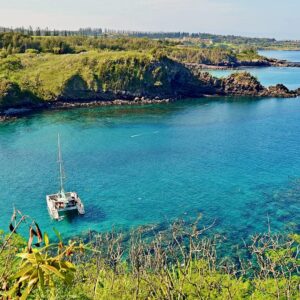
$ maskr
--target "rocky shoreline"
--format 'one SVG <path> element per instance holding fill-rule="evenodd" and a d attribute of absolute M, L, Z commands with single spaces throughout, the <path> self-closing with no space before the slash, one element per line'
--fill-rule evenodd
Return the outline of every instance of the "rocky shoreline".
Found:
<path fill-rule="evenodd" d="M 257 79 L 257 78 L 246 72 L 236 72 L 224 78 L 218 78 L 214 77 L 208 72 L 204 72 L 201 65 L 195 64 L 183 65 L 163 57 L 163 59 L 159 60 L 150 61 L 148 68 L 139 70 L 143 77 L 130 77 L 128 66 L 124 67 L 124 73 L 122 78 L 129 78 L 124 85 L 124 81 L 108 79 L 104 75 L 100 78 L 96 78 L 96 72 L 95 75 L 94 87 L 90 84 L 79 74 L 72 75 L 69 79 L 63 82 L 59 92 L 50 94 L 43 98 L 40 94 L 45 91 L 38 85 L 32 90 L 23 88 L 15 82 L 4 79 L 0 82 L 0 101 L 2 106 L 0 109 L 0 120 L 5 120 L 14 118 L 35 112 L 45 110 L 69 109 L 71 108 L 105 106 L 116 105 L 142 105 L 173 102 L 180 99 L 188 99 L 206 97 L 215 97 L 219 96 L 224 97 L 269 97 L 294 98 L 300 95 L 300 88 L 293 91 L 281 84 L 269 87 L 264 87 Z M 142 64 L 138 64 L 138 68 L 142 68 Z M 103 85 L 104 79 L 108 81 Z"/>
<path fill-rule="evenodd" d="M 77 108 L 87 108 L 98 107 L 111 106 L 134 105 L 141 105 L 158 104 L 174 102 L 179 99 L 170 99 L 172 98 L 165 99 L 150 99 L 142 97 L 140 98 L 136 97 L 135 99 L 131 100 L 118 99 L 114 100 L 110 100 L 104 101 L 105 100 L 83 101 L 59 101 L 47 102 L 34 106 L 28 107 L 10 108 L 0 111 L 0 121 L 15 119 L 19 117 L 41 111 L 52 110 L 59 110 Z"/>
<path fill-rule="evenodd" d="M 104 100 L 84 101 L 62 101 L 48 102 L 30 107 L 22 107 L 10 108 L 0 111 L 0 121 L 14 120 L 24 116 L 43 111 L 54 110 L 61 110 L 79 108 L 87 108 L 111 106 L 134 105 L 165 104 L 183 100 L 183 98 L 177 98 L 157 99 L 159 98 L 151 99 L 142 97 L 140 98 L 137 97 L 132 100 L 125 100 L 121 99 L 102 101 Z M 228 87 L 227 94 L 203 95 L 204 98 L 215 97 L 227 97 L 229 98 L 237 96 L 245 96 L 256 98 L 268 98 L 272 97 L 277 98 L 294 98 L 300 96 L 300 88 L 297 94 L 288 90 L 284 85 L 278 84 L 279 85 L 267 88 L 264 88 L 255 95 L 251 89 L 243 92 L 239 91 L 239 87 L 232 88 Z M 189 100 L 193 98 L 185 98 Z"/>
<path fill-rule="evenodd" d="M 216 65 L 201 64 L 193 63 L 186 63 L 185 65 L 189 68 L 198 68 L 202 70 L 230 70 L 241 69 L 249 67 L 300 67 L 300 62 L 291 62 L 284 60 L 280 60 L 276 59 L 266 58 L 267 59 L 248 61 L 240 61 L 233 63 L 227 63 Z"/>

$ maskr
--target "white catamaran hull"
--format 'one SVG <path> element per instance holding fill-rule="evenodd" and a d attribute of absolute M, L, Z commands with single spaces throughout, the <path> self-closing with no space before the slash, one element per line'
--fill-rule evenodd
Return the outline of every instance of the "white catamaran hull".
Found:
<path fill-rule="evenodd" d="M 46 200 L 48 208 L 49 213 L 52 218 L 56 220 L 60 220 L 63 218 L 58 214 L 60 213 L 77 210 L 80 215 L 85 214 L 84 205 L 79 197 L 76 192 L 65 192 L 63 186 L 64 175 L 63 166 L 60 143 L 60 137 L 58 134 L 58 159 L 60 179 L 60 190 L 57 194 L 47 195 Z"/>
<path fill-rule="evenodd" d="M 63 195 L 58 193 L 59 194 L 47 195 L 46 198 L 48 209 L 48 210 L 52 218 L 56 220 L 60 220 L 61 218 L 62 217 L 58 214 L 61 213 L 73 211 L 77 211 L 81 215 L 85 214 L 84 207 L 82 203 L 80 198 L 78 197 L 76 193 L 72 192 Z"/>

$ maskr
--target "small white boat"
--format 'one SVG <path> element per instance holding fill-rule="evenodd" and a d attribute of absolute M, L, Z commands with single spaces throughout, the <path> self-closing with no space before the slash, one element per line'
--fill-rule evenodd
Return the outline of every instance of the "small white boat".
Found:
<path fill-rule="evenodd" d="M 71 211 L 77 210 L 80 215 L 85 214 L 84 206 L 81 200 L 76 192 L 65 192 L 63 186 L 64 176 L 63 163 L 61 151 L 60 141 L 60 137 L 58 134 L 58 159 L 60 179 L 60 189 L 58 193 L 46 196 L 47 205 L 48 207 L 49 213 L 52 218 L 56 220 L 60 220 L 64 217 L 59 214 Z"/>

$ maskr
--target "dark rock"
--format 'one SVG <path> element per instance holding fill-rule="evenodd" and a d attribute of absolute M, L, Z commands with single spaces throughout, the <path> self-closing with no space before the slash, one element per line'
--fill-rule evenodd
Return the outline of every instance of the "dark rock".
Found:
<path fill-rule="evenodd" d="M 234 67 L 267 67 L 273 65 L 266 59 L 254 59 L 256 60 L 244 61 L 239 61 L 237 65 Z"/>
<path fill-rule="evenodd" d="M 300 67 L 300 62 L 290 62 L 286 60 L 282 60 L 269 58 L 267 60 L 270 64 L 271 66 L 280 67 Z"/>
<path fill-rule="evenodd" d="M 253 96 L 257 96 L 261 94 L 265 89 L 257 79 L 249 73 L 245 72 L 240 72 L 242 73 L 234 73 L 230 75 L 222 80 L 222 86 L 224 94 L 229 95 L 234 95 Z"/>
<path fill-rule="evenodd" d="M 300 88 L 299 88 L 294 91 L 297 96 L 300 96 Z"/>
<path fill-rule="evenodd" d="M 265 90 L 262 94 L 262 96 L 274 97 L 287 98 L 295 97 L 297 96 L 296 92 L 292 91 L 289 90 L 285 85 L 281 84 L 277 84 L 276 86 L 271 86 Z"/>

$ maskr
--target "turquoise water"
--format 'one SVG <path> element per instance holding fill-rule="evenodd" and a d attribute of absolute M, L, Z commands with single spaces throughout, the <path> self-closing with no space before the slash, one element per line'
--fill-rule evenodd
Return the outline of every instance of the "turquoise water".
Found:
<path fill-rule="evenodd" d="M 238 240 L 253 233 L 267 230 L 267 217 L 269 216 L 273 230 L 281 230 L 289 226 L 299 232 L 300 216 L 300 99 L 278 99 L 227 101 L 221 98 L 211 98 L 185 101 L 169 104 L 129 107 L 111 107 L 45 112 L 0 124 L 0 192 L 1 206 L 0 227 L 7 228 L 13 205 L 38 221 L 43 230 L 50 232 L 53 225 L 66 236 L 82 233 L 90 229 L 101 231 L 111 230 L 112 226 L 126 228 L 146 224 L 161 224 L 181 216 L 195 216 L 202 211 L 206 223 L 216 219 L 216 229 Z M 67 189 L 76 190 L 84 201 L 86 208 L 86 216 L 66 219 L 61 222 L 51 221 L 46 208 L 45 195 L 58 191 L 57 156 L 56 140 L 58 131 L 62 137 L 62 147 L 67 177 Z"/>
<path fill-rule="evenodd" d="M 249 68 L 244 68 L 238 71 L 234 70 L 208 70 L 211 74 L 217 77 L 222 77 L 230 75 L 231 73 L 245 71 L 249 72 L 258 78 L 261 83 L 265 86 L 269 86 L 274 85 L 281 83 L 285 85 L 292 90 L 300 88 L 300 67 L 291 68 L 267 67 L 263 68 L 261 67 L 253 67 Z M 300 62 L 300 51 L 273 51 L 268 50 L 264 51 L 259 51 L 260 54 L 265 56 L 279 59 L 283 59 L 295 62 Z"/>
<path fill-rule="evenodd" d="M 274 58 L 278 59 L 285 60 L 292 62 L 300 62 L 300 51 L 288 51 L 270 50 L 260 50 L 259 53 L 260 55 L 265 56 L 270 58 Z"/>

